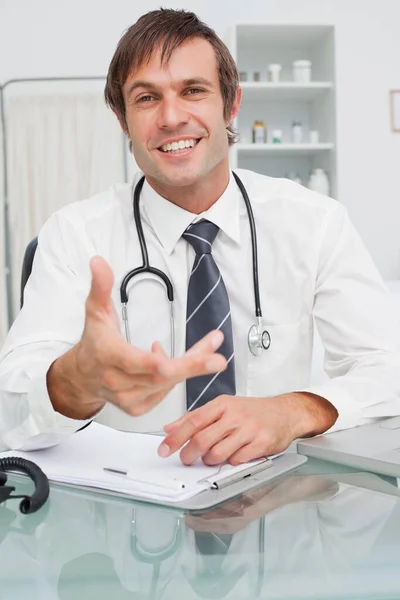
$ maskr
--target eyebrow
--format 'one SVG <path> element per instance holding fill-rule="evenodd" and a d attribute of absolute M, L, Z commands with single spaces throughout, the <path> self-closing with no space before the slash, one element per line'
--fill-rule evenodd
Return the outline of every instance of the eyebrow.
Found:
<path fill-rule="evenodd" d="M 182 87 L 186 87 L 196 85 L 202 85 L 207 87 L 211 87 L 213 86 L 212 82 L 205 78 L 201 77 L 195 77 L 182 80 L 174 84 L 172 88 Z M 158 88 L 157 84 L 153 82 L 142 80 L 138 80 L 133 82 L 129 88 L 127 94 L 128 99 L 136 89 L 141 88 L 147 89 L 154 90 Z"/>

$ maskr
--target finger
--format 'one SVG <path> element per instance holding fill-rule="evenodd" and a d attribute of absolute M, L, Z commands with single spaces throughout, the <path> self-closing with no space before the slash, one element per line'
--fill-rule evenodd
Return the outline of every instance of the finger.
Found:
<path fill-rule="evenodd" d="M 145 404 L 146 412 L 149 412 L 151 410 L 163 400 L 173 388 L 175 386 L 169 386 L 171 387 L 164 388 L 146 397 Z"/>
<path fill-rule="evenodd" d="M 163 388 L 152 394 L 149 394 L 148 388 L 136 387 L 134 390 L 121 392 L 119 394 L 110 396 L 109 401 L 131 416 L 141 416 L 148 412 L 162 400 L 170 390 L 172 388 Z"/>
<path fill-rule="evenodd" d="M 195 412 L 194 410 L 192 411 L 187 413 L 181 417 L 174 421 L 165 425 L 163 428 L 166 433 L 170 433 L 179 426 L 186 421 L 191 418 L 190 415 Z M 214 403 L 218 401 L 219 403 L 223 402 L 226 398 L 230 397 L 225 395 L 220 395 L 222 396 L 219 396 L 213 400 Z M 201 409 L 196 409 L 199 410 Z"/>
<path fill-rule="evenodd" d="M 218 373 L 226 369 L 227 365 L 226 359 L 223 355 L 215 353 L 200 353 L 187 354 L 182 357 L 163 362 L 159 369 L 159 373 L 176 381 L 175 382 L 183 381 L 191 377 Z"/>
<path fill-rule="evenodd" d="M 265 450 L 260 443 L 253 442 L 244 445 L 235 452 L 232 453 L 228 460 L 230 464 L 234 465 L 238 465 L 252 460 L 266 456 Z"/>
<path fill-rule="evenodd" d="M 218 372 L 225 369 L 227 364 L 225 357 L 215 353 L 223 341 L 223 333 L 215 330 L 205 336 L 181 357 L 172 359 L 162 367 L 161 374 L 173 378 L 177 381 L 181 381 L 190 377 Z"/>
<path fill-rule="evenodd" d="M 197 342 L 189 349 L 187 350 L 186 354 L 192 354 L 202 352 L 216 351 L 222 344 L 224 339 L 224 335 L 222 331 L 218 330 L 212 330 Z"/>
<path fill-rule="evenodd" d="M 223 463 L 227 461 L 231 462 L 231 456 L 238 452 L 243 446 L 248 445 L 251 441 L 251 435 L 243 427 L 232 431 L 230 435 L 226 436 L 211 447 L 209 451 L 202 456 L 203 463 L 211 466 Z"/>
<path fill-rule="evenodd" d="M 125 391 L 137 388 L 135 387 L 151 388 L 152 392 L 157 390 L 157 388 L 165 387 L 165 379 L 156 372 L 154 374 L 150 373 L 146 373 L 128 374 L 123 370 L 117 367 L 109 367 L 104 373 L 103 380 L 104 378 L 104 384 L 106 388 L 116 393 L 121 391 Z"/>
<path fill-rule="evenodd" d="M 198 432 L 202 430 L 221 418 L 225 410 L 223 403 L 216 401 L 211 401 L 204 406 L 185 415 L 180 426 L 173 430 L 165 439 L 158 449 L 158 454 L 162 457 L 166 457 L 180 449 L 186 443 Z"/>
<path fill-rule="evenodd" d="M 188 465 L 192 464 L 199 458 L 212 455 L 214 448 L 218 448 L 221 444 L 221 440 L 223 440 L 232 434 L 232 430 L 224 419 L 220 419 L 195 434 L 183 448 L 180 453 L 180 458 L 183 464 Z M 217 464 L 224 462 L 225 458 L 223 456 L 220 461 L 217 459 L 205 464 Z"/>
<path fill-rule="evenodd" d="M 168 357 L 160 343 L 158 341 L 154 341 L 152 345 L 151 350 L 155 353 L 165 357 L 165 358 L 169 358 Z"/>
<path fill-rule="evenodd" d="M 101 256 L 94 256 L 90 262 L 90 266 L 92 278 L 90 291 L 87 300 L 87 307 L 88 311 L 91 315 L 95 315 L 98 312 L 104 311 L 109 312 L 111 299 L 111 295 L 114 279 L 112 271 L 107 262 Z"/>
<path fill-rule="evenodd" d="M 144 374 L 152 374 L 162 377 L 159 371 L 159 366 L 164 362 L 168 360 L 158 353 L 144 351 L 129 344 L 122 338 L 114 339 L 104 350 L 105 357 L 109 365 L 119 368 L 129 375 Z"/>

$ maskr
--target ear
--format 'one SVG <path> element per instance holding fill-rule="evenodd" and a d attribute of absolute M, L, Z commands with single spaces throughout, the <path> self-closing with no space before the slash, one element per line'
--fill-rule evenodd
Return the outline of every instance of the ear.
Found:
<path fill-rule="evenodd" d="M 238 86 L 236 90 L 236 95 L 233 104 L 229 121 L 231 123 L 236 117 L 239 111 L 241 105 L 242 97 L 242 88 Z"/>

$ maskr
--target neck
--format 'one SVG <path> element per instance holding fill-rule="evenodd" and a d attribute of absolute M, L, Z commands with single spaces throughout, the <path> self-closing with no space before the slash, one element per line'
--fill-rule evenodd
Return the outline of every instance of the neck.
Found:
<path fill-rule="evenodd" d="M 209 209 L 222 195 L 228 186 L 230 176 L 229 165 L 225 165 L 225 169 L 219 173 L 209 173 L 207 177 L 190 185 L 184 186 L 171 186 L 157 180 L 149 176 L 146 176 L 149 185 L 161 196 L 170 202 L 194 214 L 199 214 Z"/>

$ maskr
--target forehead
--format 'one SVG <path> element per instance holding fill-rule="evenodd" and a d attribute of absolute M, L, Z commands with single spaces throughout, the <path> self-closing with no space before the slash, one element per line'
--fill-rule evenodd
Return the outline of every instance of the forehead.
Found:
<path fill-rule="evenodd" d="M 166 82 L 172 80 L 179 80 L 197 77 L 203 77 L 213 81 L 218 82 L 218 71 L 216 58 L 214 50 L 210 43 L 206 40 L 202 38 L 195 38 L 183 43 L 173 51 L 168 62 L 163 64 L 161 62 L 161 47 L 158 47 L 152 54 L 149 62 L 144 62 L 140 67 L 130 74 L 125 83 L 124 87 L 136 80 L 148 80 L 161 85 Z"/>

